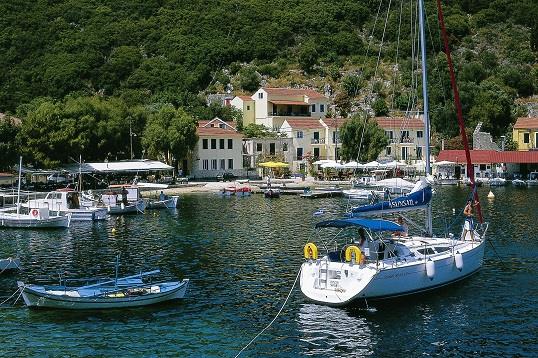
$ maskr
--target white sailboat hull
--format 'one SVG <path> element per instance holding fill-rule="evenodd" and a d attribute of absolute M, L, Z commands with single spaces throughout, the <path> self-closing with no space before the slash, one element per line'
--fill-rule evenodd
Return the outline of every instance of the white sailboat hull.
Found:
<path fill-rule="evenodd" d="M 120 205 L 110 206 L 106 209 L 108 209 L 108 213 L 112 215 L 117 215 L 133 213 L 143 213 L 146 207 L 146 204 L 144 200 L 141 199 L 137 201 L 138 202 L 127 204 L 129 205 Z"/>
<path fill-rule="evenodd" d="M 51 210 L 52 215 L 65 215 L 69 213 L 71 214 L 71 221 L 92 221 L 105 220 L 107 217 L 107 209 L 103 208 L 91 207 L 93 208 L 79 209 L 72 209 L 56 211 Z"/>
<path fill-rule="evenodd" d="M 478 242 L 462 241 L 454 247 L 454 251 L 433 255 L 425 260 L 417 260 L 413 262 L 406 262 L 402 260 L 388 259 L 380 261 L 378 266 L 376 262 L 372 262 L 362 265 L 339 262 L 330 262 L 325 258 L 312 262 L 307 262 L 302 265 L 301 280 L 301 289 L 307 298 L 320 303 L 335 305 L 345 305 L 359 299 L 376 300 L 394 298 L 426 291 L 447 285 L 463 279 L 478 271 L 481 267 L 484 254 L 485 240 Z M 429 258 L 433 261 L 435 273 L 433 278 L 429 278 L 426 263 Z M 460 271 L 456 266 L 455 253 L 461 253 L 464 264 Z"/>
<path fill-rule="evenodd" d="M 147 208 L 150 209 L 160 209 L 164 208 L 173 209 L 177 207 L 178 198 L 180 198 L 177 196 L 173 196 L 168 199 L 162 200 L 153 201 L 149 201 L 147 204 Z"/>

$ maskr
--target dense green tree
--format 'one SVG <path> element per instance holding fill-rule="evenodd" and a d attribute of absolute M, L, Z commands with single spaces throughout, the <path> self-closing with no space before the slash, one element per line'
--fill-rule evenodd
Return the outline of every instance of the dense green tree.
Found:
<path fill-rule="evenodd" d="M 149 157 L 162 160 L 170 164 L 176 163 L 185 158 L 188 154 L 195 146 L 198 139 L 196 132 L 197 125 L 195 120 L 180 108 L 176 110 L 172 105 L 166 105 L 161 107 L 158 111 L 150 115 L 143 133 L 142 144 L 147 151 Z"/>
<path fill-rule="evenodd" d="M 344 160 L 358 160 L 362 162 L 367 162 L 377 159 L 382 150 L 388 145 L 388 139 L 383 130 L 378 126 L 376 121 L 372 119 L 365 119 L 358 115 L 343 124 L 339 134 L 340 140 L 342 144 L 341 157 Z"/>
<path fill-rule="evenodd" d="M 7 116 L 0 119 L 0 170 L 6 170 L 10 168 L 15 164 L 20 153 L 20 149 L 19 144 L 17 141 L 17 135 L 20 129 L 18 125 L 16 125 L 14 120 L 11 117 Z"/>
<path fill-rule="evenodd" d="M 251 92 L 256 91 L 260 86 L 260 81 L 261 79 L 259 75 L 253 67 L 244 67 L 239 72 L 239 84 L 241 88 L 246 91 Z"/>
<path fill-rule="evenodd" d="M 258 124 L 251 123 L 246 126 L 243 127 L 242 132 L 245 138 L 275 138 L 277 137 L 277 133 L 269 130 L 268 128 L 262 125 Z"/>
<path fill-rule="evenodd" d="M 384 116 L 388 115 L 389 111 L 388 107 L 384 98 L 380 96 L 378 96 L 372 105 L 372 108 L 376 116 Z"/>

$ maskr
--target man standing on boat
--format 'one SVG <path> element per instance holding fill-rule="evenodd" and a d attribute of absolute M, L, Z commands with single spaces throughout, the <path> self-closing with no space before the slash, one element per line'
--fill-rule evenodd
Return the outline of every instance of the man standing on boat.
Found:
<path fill-rule="evenodd" d="M 465 218 L 463 236 L 464 241 L 468 232 L 472 233 L 471 234 L 471 240 L 474 240 L 473 233 L 473 223 L 473 207 L 477 205 L 477 203 L 471 199 L 469 199 L 463 211 Z"/>
<path fill-rule="evenodd" d="M 127 195 L 128 197 L 128 192 L 126 188 L 124 187 L 122 187 L 121 196 L 122 194 L 122 202 L 126 207 L 128 203 Z"/>

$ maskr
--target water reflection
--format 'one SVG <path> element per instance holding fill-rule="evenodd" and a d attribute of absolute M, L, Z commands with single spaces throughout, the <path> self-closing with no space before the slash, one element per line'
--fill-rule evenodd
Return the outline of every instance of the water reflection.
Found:
<path fill-rule="evenodd" d="M 305 343 L 302 354 L 309 355 L 326 357 L 330 356 L 349 357 L 365 356 L 373 354 L 377 341 L 371 330 L 371 324 L 365 317 L 350 315 L 347 310 L 343 309 L 313 304 L 303 304 L 299 306 L 298 319 L 298 326 L 300 341 Z"/>

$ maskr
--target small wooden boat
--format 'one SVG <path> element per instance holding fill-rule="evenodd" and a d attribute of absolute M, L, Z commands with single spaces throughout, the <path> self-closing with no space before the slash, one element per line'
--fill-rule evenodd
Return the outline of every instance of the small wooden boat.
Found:
<path fill-rule="evenodd" d="M 188 287 L 189 280 L 185 279 L 181 281 L 153 283 L 155 282 L 143 282 L 143 277 L 158 274 L 160 270 L 155 270 L 130 276 L 79 287 L 71 287 L 66 285 L 52 286 L 42 286 L 17 282 L 25 303 L 29 308 L 47 308 L 77 310 L 126 308 L 150 305 L 183 298 Z"/>
<path fill-rule="evenodd" d="M 117 215 L 135 213 L 143 213 L 146 207 L 146 203 L 140 196 L 139 188 L 134 185 L 111 185 L 105 193 L 101 195 L 101 201 L 111 215 Z"/>
<path fill-rule="evenodd" d="M 4 272 L 4 271 L 20 269 L 20 260 L 17 258 L 12 258 L 10 257 L 6 259 L 0 259 L 0 273 Z"/>
<path fill-rule="evenodd" d="M 50 216 L 48 208 L 38 208 L 40 209 L 33 208 L 27 214 L 12 212 L 4 212 L 0 213 L 0 227 L 20 228 L 37 229 L 60 228 L 69 228 L 72 214 L 54 216 Z"/>
<path fill-rule="evenodd" d="M 516 179 L 512 180 L 512 185 L 519 187 L 527 187 L 527 183 L 523 180 L 519 179 Z"/>

